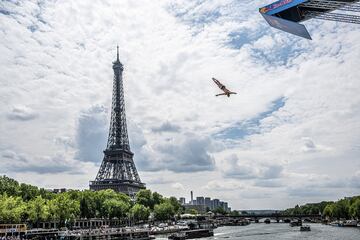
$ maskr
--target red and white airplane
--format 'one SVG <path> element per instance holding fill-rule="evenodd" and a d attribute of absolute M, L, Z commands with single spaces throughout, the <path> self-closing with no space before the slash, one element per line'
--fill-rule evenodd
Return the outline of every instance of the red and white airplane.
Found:
<path fill-rule="evenodd" d="M 226 95 L 226 96 L 230 97 L 231 94 L 238 94 L 235 92 L 233 92 L 227 89 L 225 85 L 221 84 L 220 81 L 214 78 L 211 79 L 217 84 L 217 86 L 225 93 L 217 94 L 216 96 Z"/>

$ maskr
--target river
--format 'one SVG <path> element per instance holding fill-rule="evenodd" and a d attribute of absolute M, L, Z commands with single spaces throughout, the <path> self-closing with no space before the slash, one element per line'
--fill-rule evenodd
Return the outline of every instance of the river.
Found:
<path fill-rule="evenodd" d="M 312 227 L 310 232 L 300 232 L 299 227 L 291 227 L 287 224 L 279 224 L 275 223 L 271 224 L 257 223 L 259 224 L 251 224 L 247 226 L 221 227 L 214 230 L 214 237 L 204 238 L 202 239 L 220 240 L 224 239 L 237 240 L 237 239 L 242 240 L 300 240 L 304 239 L 309 240 L 360 240 L 360 228 L 349 228 L 335 227 L 319 224 L 308 224 Z M 159 237 L 155 239 L 168 239 L 163 237 Z"/>

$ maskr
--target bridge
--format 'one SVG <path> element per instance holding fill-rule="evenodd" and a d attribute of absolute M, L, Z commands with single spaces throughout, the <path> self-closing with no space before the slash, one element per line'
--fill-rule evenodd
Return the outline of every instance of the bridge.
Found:
<path fill-rule="evenodd" d="M 272 219 L 276 221 L 276 222 L 280 222 L 280 220 L 308 220 L 313 221 L 322 220 L 322 215 L 320 214 L 298 214 L 294 215 L 279 213 L 273 213 L 269 214 L 242 214 L 238 216 L 230 216 L 218 215 L 213 217 L 216 219 L 232 219 L 236 220 L 241 219 L 247 219 L 251 220 L 255 222 L 259 222 L 260 219 Z"/>

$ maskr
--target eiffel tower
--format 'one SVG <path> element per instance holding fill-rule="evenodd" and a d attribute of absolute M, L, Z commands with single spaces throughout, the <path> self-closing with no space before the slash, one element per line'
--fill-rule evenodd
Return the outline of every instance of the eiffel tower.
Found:
<path fill-rule="evenodd" d="M 132 197 L 141 189 L 145 189 L 145 184 L 141 182 L 133 160 L 134 153 L 131 152 L 128 136 L 126 120 L 122 72 L 123 74 L 123 66 L 119 59 L 119 49 L 117 46 L 117 58 L 113 65 L 114 74 L 113 85 L 112 105 L 110 126 L 106 150 L 104 150 L 104 157 L 101 165 L 95 180 L 90 182 L 90 189 L 97 191 L 107 189 L 112 189 L 117 192 L 122 192 Z"/>

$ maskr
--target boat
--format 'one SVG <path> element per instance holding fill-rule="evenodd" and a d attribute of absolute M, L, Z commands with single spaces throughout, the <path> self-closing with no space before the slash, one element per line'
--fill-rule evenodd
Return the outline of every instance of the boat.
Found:
<path fill-rule="evenodd" d="M 344 227 L 357 227 L 358 222 L 355 220 L 349 220 L 345 221 L 342 225 Z"/>
<path fill-rule="evenodd" d="M 336 221 L 332 222 L 330 222 L 329 225 L 339 227 L 343 225 L 339 222 L 337 221 Z"/>
<path fill-rule="evenodd" d="M 170 235 L 168 238 L 168 239 L 177 240 L 184 240 L 186 239 L 186 235 L 185 232 L 178 232 L 180 233 L 175 233 Z"/>
<path fill-rule="evenodd" d="M 302 221 L 300 220 L 294 220 L 296 221 L 291 221 L 290 224 L 291 227 L 300 226 L 302 226 Z"/>
<path fill-rule="evenodd" d="M 266 219 L 265 218 L 264 223 L 269 224 L 270 224 L 271 220 L 270 219 Z"/>
<path fill-rule="evenodd" d="M 311 231 L 311 229 L 309 225 L 305 225 L 300 227 L 300 231 Z"/>
<path fill-rule="evenodd" d="M 194 229 L 196 230 L 191 230 L 175 233 L 169 236 L 168 239 L 176 240 L 191 239 L 199 238 L 208 237 L 214 236 L 214 233 L 212 229 Z"/>

